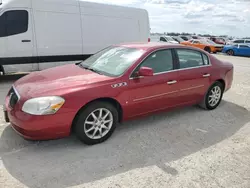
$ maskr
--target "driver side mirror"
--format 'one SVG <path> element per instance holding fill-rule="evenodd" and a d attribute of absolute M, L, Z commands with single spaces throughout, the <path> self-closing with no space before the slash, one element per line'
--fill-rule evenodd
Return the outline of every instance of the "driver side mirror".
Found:
<path fill-rule="evenodd" d="M 152 68 L 146 67 L 141 67 L 138 72 L 138 76 L 153 76 L 154 72 Z"/>

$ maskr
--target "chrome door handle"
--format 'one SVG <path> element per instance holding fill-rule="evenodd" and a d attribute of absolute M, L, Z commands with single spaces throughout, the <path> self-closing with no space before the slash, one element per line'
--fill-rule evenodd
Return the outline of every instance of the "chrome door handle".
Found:
<path fill-rule="evenodd" d="M 204 74 L 203 77 L 210 77 L 210 74 Z"/>
<path fill-rule="evenodd" d="M 168 81 L 167 84 L 169 85 L 177 83 L 177 81 L 175 80 L 171 80 L 173 81 Z"/>

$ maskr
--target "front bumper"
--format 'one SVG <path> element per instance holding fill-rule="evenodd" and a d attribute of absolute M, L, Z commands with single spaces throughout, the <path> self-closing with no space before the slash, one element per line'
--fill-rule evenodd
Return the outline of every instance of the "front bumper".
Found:
<path fill-rule="evenodd" d="M 66 137 L 70 135 L 71 127 L 73 119 L 74 119 L 75 113 L 72 112 L 68 113 L 60 113 L 52 115 L 38 116 L 30 115 L 17 109 L 12 109 L 5 104 L 3 109 L 4 113 L 5 120 L 6 122 L 10 122 L 11 127 L 20 135 L 25 138 L 31 140 L 48 140 L 61 138 Z"/>

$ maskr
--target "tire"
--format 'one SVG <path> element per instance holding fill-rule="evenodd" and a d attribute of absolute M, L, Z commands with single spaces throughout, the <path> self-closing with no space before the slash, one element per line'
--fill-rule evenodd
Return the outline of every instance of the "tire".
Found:
<path fill-rule="evenodd" d="M 5 72 L 3 67 L 1 65 L 0 68 L 0 76 L 3 75 L 5 75 Z"/>
<path fill-rule="evenodd" d="M 211 53 L 211 48 L 210 47 L 206 47 L 203 49 L 209 53 Z"/>
<path fill-rule="evenodd" d="M 230 50 L 226 51 L 227 55 L 234 56 L 234 51 L 233 50 Z"/>
<path fill-rule="evenodd" d="M 223 95 L 224 91 L 224 87 L 222 83 L 217 81 L 211 86 L 210 87 L 204 97 L 202 101 L 199 105 L 201 108 L 208 110 L 213 110 L 217 108 L 221 102 Z M 213 92 L 215 92 L 216 89 L 218 92 L 218 88 L 220 92 L 219 92 L 220 94 L 215 95 L 217 96 L 215 101 L 213 102 L 215 103 L 209 102 L 212 100 Z"/>
<path fill-rule="evenodd" d="M 84 144 L 88 145 L 92 145 L 101 143 L 107 140 L 113 133 L 115 129 L 119 119 L 119 117 L 117 109 L 111 104 L 107 102 L 103 102 L 99 101 L 98 102 L 94 102 L 89 105 L 80 112 L 77 118 L 76 123 L 74 129 L 76 135 Z M 100 111 L 102 111 L 102 120 L 97 120 L 99 119 Z M 101 131 L 103 134 L 103 136 L 101 136 Z M 108 116 L 105 118 L 106 114 Z M 94 112 L 94 116 L 92 115 Z M 106 119 L 106 123 L 104 122 Z"/>

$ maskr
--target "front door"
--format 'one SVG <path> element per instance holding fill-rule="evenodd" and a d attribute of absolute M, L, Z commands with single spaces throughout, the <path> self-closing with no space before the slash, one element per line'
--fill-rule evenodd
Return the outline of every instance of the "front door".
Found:
<path fill-rule="evenodd" d="M 188 103 L 195 103 L 201 101 L 204 95 L 208 89 L 210 85 L 210 77 L 212 73 L 210 63 L 208 58 L 207 55 L 195 50 L 180 49 L 176 49 L 177 54 L 179 61 L 179 67 L 178 74 L 180 90 L 180 100 L 183 104 Z"/>
<path fill-rule="evenodd" d="M 126 111 L 126 116 L 131 117 L 171 107 L 176 105 L 178 101 L 178 75 L 176 71 L 174 71 L 174 65 L 172 55 L 172 51 L 168 49 L 157 51 L 151 54 L 140 64 L 132 74 L 129 83 L 129 87 L 127 91 L 129 96 L 128 107 Z M 154 75 L 146 77 L 135 77 L 133 73 L 137 72 L 140 67 L 151 67 L 154 71 Z"/>

